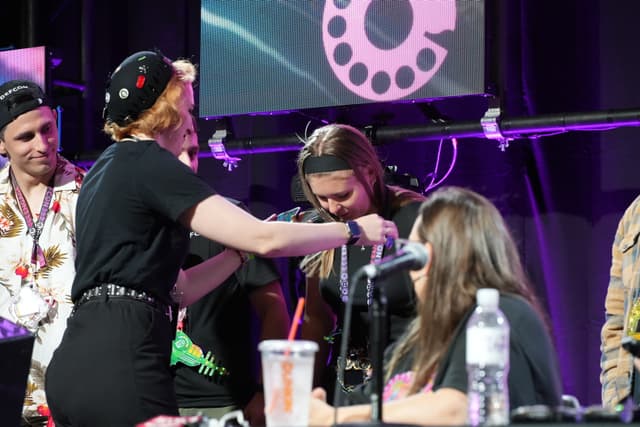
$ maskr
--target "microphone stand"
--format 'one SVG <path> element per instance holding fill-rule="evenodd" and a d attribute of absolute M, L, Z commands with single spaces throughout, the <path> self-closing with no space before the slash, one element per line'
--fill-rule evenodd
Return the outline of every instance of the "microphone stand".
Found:
<path fill-rule="evenodd" d="M 371 420 L 372 425 L 383 425 L 382 416 L 384 363 L 383 358 L 387 332 L 387 297 L 378 286 L 373 286 L 372 293 L 371 311 L 372 321 L 370 336 L 372 371 Z M 334 409 L 334 417 L 333 426 L 337 426 L 337 415 L 338 409 L 341 405 L 342 390 L 339 382 L 344 379 L 344 370 L 346 366 L 346 360 L 352 316 L 353 307 L 352 307 L 356 289 L 360 281 L 367 276 L 363 267 L 356 271 L 353 278 L 353 283 L 349 289 L 348 299 L 345 305 L 343 326 L 338 363 L 337 379 L 335 384 L 333 405 Z"/>
<path fill-rule="evenodd" d="M 386 296 L 380 287 L 374 286 L 372 290 L 371 315 L 372 321 L 370 335 L 370 350 L 372 366 L 372 376 L 371 380 L 372 392 L 370 397 L 371 405 L 371 420 L 373 424 L 382 424 L 383 389 L 384 387 L 384 352 L 387 334 L 387 300 Z"/>
<path fill-rule="evenodd" d="M 353 304 L 353 300 L 355 296 L 355 291 L 358 283 L 366 276 L 362 267 L 355 272 L 353 279 L 353 283 L 349 288 L 348 298 L 345 304 L 343 327 L 341 338 L 340 351 L 337 366 L 337 378 L 334 389 L 334 399 L 333 403 L 334 409 L 334 421 L 333 426 L 337 425 L 337 416 L 338 408 L 341 404 L 342 391 L 340 382 L 344 380 L 344 373 L 346 366 L 346 358 L 349 339 L 349 334 L 351 326 Z M 343 366 L 340 365 L 342 362 Z"/>

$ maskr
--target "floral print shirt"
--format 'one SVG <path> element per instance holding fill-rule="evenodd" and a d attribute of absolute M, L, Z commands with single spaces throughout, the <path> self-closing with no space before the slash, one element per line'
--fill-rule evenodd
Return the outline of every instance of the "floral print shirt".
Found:
<path fill-rule="evenodd" d="M 31 261 L 33 240 L 27 231 L 27 226 L 12 187 L 9 171 L 11 162 L 6 163 L 0 170 L 0 316 L 16 323 L 21 323 L 16 316 L 16 310 L 13 304 L 21 288 L 30 285 L 50 307 L 45 318 L 35 327 L 30 328 L 35 337 L 32 359 L 23 411 L 23 415 L 28 418 L 44 414 L 49 411 L 46 405 L 44 386 L 45 371 L 54 351 L 59 344 L 66 326 L 66 321 L 72 310 L 70 292 L 75 272 L 74 262 L 75 254 L 75 207 L 84 172 L 62 157 L 58 155 L 54 183 L 54 192 L 39 240 L 39 244 L 44 254 L 46 264 L 38 269 Z"/>

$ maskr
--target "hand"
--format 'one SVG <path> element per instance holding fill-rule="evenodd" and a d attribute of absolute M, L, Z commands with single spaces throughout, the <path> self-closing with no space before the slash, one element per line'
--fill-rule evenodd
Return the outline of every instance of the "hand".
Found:
<path fill-rule="evenodd" d="M 309 417 L 309 426 L 320 427 L 333 425 L 334 412 L 334 408 L 326 403 L 326 391 L 321 388 L 316 388 L 312 390 L 311 397 Z"/>
<path fill-rule="evenodd" d="M 386 243 L 388 239 L 394 239 L 398 238 L 398 233 L 397 226 L 391 221 L 387 220 L 376 214 L 371 214 L 355 219 L 361 229 L 361 237 L 356 244 L 367 245 Z"/>
<path fill-rule="evenodd" d="M 250 426 L 262 426 L 266 425 L 265 423 L 264 406 L 265 408 L 264 395 L 262 392 L 259 391 L 254 394 L 252 398 L 247 404 L 243 410 L 244 418 L 248 421 Z"/>

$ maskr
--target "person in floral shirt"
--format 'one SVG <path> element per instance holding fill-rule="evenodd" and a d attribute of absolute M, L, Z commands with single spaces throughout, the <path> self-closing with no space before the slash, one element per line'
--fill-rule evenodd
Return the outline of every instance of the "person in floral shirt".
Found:
<path fill-rule="evenodd" d="M 44 388 L 45 371 L 55 349 L 60 342 L 72 309 L 70 291 L 75 272 L 75 207 L 84 172 L 58 154 L 58 136 L 56 111 L 49 106 L 42 90 L 33 81 L 13 80 L 0 85 L 0 153 L 6 161 L 0 171 L 0 269 L 0 316 L 28 328 L 35 336 L 31 365 L 23 409 L 23 425 L 45 425 L 49 415 Z"/>

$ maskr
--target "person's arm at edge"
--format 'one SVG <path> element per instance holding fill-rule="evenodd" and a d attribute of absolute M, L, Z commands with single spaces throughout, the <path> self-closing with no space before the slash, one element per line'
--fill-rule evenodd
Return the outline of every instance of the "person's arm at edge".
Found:
<path fill-rule="evenodd" d="M 176 284 L 174 299 L 178 302 L 181 308 L 189 306 L 214 289 L 221 284 L 242 265 L 242 259 L 239 253 L 234 249 L 226 249 L 217 255 L 205 261 L 186 270 L 180 270 Z"/>
<path fill-rule="evenodd" d="M 306 288 L 305 307 L 301 331 L 301 338 L 317 342 L 320 349 L 316 355 L 314 365 L 314 385 L 320 385 L 326 365 L 326 363 L 329 353 L 329 346 L 324 337 L 330 333 L 335 325 L 335 316 L 324 300 L 319 290 L 319 278 L 307 276 L 305 280 Z"/>
<path fill-rule="evenodd" d="M 348 232 L 344 223 L 336 222 L 317 224 L 273 221 L 262 221 L 229 202 L 223 196 L 214 195 L 205 199 L 183 213 L 180 217 L 182 223 L 189 228 L 210 239 L 217 241 L 226 246 L 268 257 L 298 256 L 340 246 L 348 240 Z M 361 229 L 361 237 L 357 244 L 365 245 L 385 242 L 386 237 L 397 238 L 397 227 L 390 221 L 386 221 L 374 214 L 356 219 Z"/>
<path fill-rule="evenodd" d="M 254 310 L 261 323 L 261 331 L 260 340 L 273 339 L 287 339 L 290 318 L 279 280 L 275 280 L 266 285 L 256 288 L 249 293 L 249 299 Z"/>
<path fill-rule="evenodd" d="M 258 287 L 251 290 L 248 295 L 251 304 L 260 322 L 260 340 L 275 339 L 286 339 L 290 322 L 289 314 L 279 280 L 275 280 L 266 285 Z M 245 418 L 249 421 L 249 424 L 255 426 L 264 425 L 265 420 L 264 415 L 264 394 L 256 392 L 244 409 Z M 258 375 L 257 384 L 262 384 L 261 374 L 259 369 Z"/>
<path fill-rule="evenodd" d="M 467 398 L 465 393 L 453 388 L 441 388 L 434 392 L 414 394 L 410 396 L 392 401 L 384 404 L 382 409 L 383 421 L 387 423 L 427 425 L 465 425 L 467 418 Z M 334 421 L 334 408 L 324 401 L 325 392 L 321 389 L 315 389 L 312 394 L 309 425 L 314 426 L 332 426 Z M 371 406 L 368 404 L 339 407 L 337 414 L 337 424 L 371 421 Z"/>
<path fill-rule="evenodd" d="M 605 313 L 606 319 L 601 331 L 601 359 L 600 364 L 601 368 L 602 398 L 603 406 L 612 407 L 616 405 L 623 396 L 619 396 L 616 384 L 616 379 L 618 375 L 618 361 L 624 324 L 624 308 L 625 292 L 622 281 L 622 254 L 620 250 L 620 245 L 625 235 L 625 227 L 627 219 L 627 214 L 625 214 L 618 225 L 612 249 L 612 258 L 610 272 L 610 278 L 605 299 Z"/>

